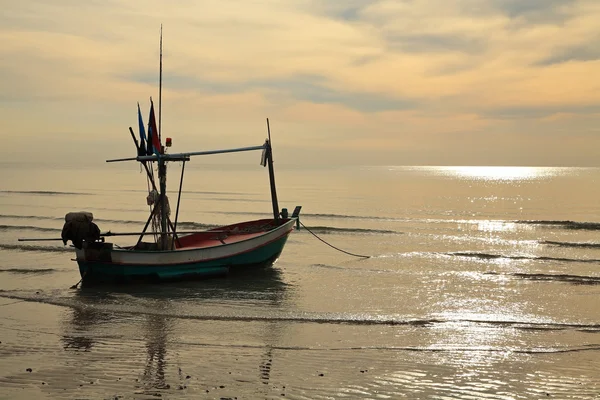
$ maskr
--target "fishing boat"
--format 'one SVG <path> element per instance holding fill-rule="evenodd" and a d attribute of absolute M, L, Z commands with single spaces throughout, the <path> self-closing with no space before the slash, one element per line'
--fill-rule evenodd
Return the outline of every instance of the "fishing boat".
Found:
<path fill-rule="evenodd" d="M 90 237 L 88 226 L 92 225 L 93 216 L 85 213 L 69 213 L 63 229 L 62 240 L 72 240 L 75 247 L 76 259 L 83 282 L 127 282 L 139 280 L 154 280 L 158 281 L 196 277 L 204 277 L 227 274 L 231 268 L 247 268 L 271 265 L 282 251 L 290 233 L 299 222 L 300 205 L 290 216 L 285 208 L 279 212 L 273 167 L 273 159 L 270 138 L 263 145 L 241 148 L 173 154 L 164 151 L 153 155 L 139 155 L 131 159 L 106 160 L 110 162 L 135 160 L 143 164 L 148 172 L 148 177 L 152 182 L 152 162 L 157 164 L 159 188 L 148 196 L 153 198 L 150 215 L 135 244 L 127 247 L 120 247 L 106 241 L 107 237 L 120 235 L 109 232 Z M 182 185 L 180 184 L 174 223 L 169 219 L 166 191 L 166 181 L 167 163 L 174 161 L 183 162 L 180 182 L 183 183 L 185 164 L 193 156 L 248 151 L 263 150 L 262 165 L 268 166 L 273 214 L 272 218 L 247 221 L 198 232 L 177 232 L 177 223 Z M 158 231 L 148 231 L 150 223 L 158 219 L 161 223 Z M 154 237 L 154 241 L 143 241 L 146 236 Z"/>
<path fill-rule="evenodd" d="M 279 257 L 290 233 L 299 223 L 300 206 L 296 207 L 291 216 L 285 208 L 279 211 L 275 182 L 269 122 L 267 118 L 268 139 L 262 145 L 246 147 L 172 154 L 166 152 L 172 141 L 168 137 L 166 141 L 167 146 L 161 146 L 159 137 L 152 132 L 157 132 L 152 105 L 147 140 L 151 146 L 141 146 L 129 128 L 139 153 L 136 157 L 121 159 L 107 160 L 107 162 L 138 161 L 144 166 L 149 181 L 153 188 L 148 197 L 148 203 L 151 207 L 150 215 L 142 231 L 138 233 L 100 233 L 93 222 L 93 214 L 84 212 L 70 213 L 66 215 L 61 240 L 66 241 L 71 240 L 75 249 L 76 259 L 83 283 L 111 283 L 141 281 L 160 281 L 214 276 L 227 274 L 233 268 L 248 268 L 269 266 Z M 242 222 L 197 232 L 177 232 L 177 226 L 185 165 L 193 156 L 253 151 L 262 150 L 261 165 L 268 167 L 273 217 Z M 166 187 L 167 162 L 183 162 L 182 167 L 175 219 L 171 222 Z M 138 241 L 131 246 L 121 247 L 106 241 L 107 236 L 138 235 Z M 147 148 L 151 148 L 152 154 L 141 154 Z M 143 240 L 148 236 L 153 237 L 151 241 Z M 145 141 L 141 134 L 141 144 Z M 157 166 L 155 175 L 153 164 Z M 149 230 L 150 226 L 159 228 Z"/>
<path fill-rule="evenodd" d="M 93 220 L 93 214 L 86 212 L 67 213 L 60 239 L 19 239 L 20 241 L 31 240 L 61 240 L 66 244 L 70 240 L 75 248 L 76 259 L 83 284 L 130 282 L 143 280 L 160 281 L 207 277 L 227 274 L 230 270 L 270 266 L 280 256 L 289 235 L 295 227 L 299 229 L 299 217 L 301 206 L 297 206 L 290 216 L 286 208 L 279 210 L 275 183 L 270 125 L 267 117 L 267 138 L 263 145 L 182 153 L 169 153 L 172 139 L 167 137 L 163 144 L 160 128 L 162 73 L 162 31 L 161 27 L 161 44 L 158 127 L 156 121 L 153 102 L 150 98 L 150 112 L 146 136 L 146 130 L 138 103 L 139 140 L 130 126 L 129 131 L 135 144 L 137 155 L 130 158 L 106 160 L 112 162 L 137 161 L 143 166 L 151 189 L 147 198 L 150 214 L 141 232 L 125 233 L 101 232 Z M 260 165 L 268 168 L 272 208 L 272 218 L 246 221 L 202 231 L 178 231 L 177 226 L 186 161 L 196 156 L 243 152 L 262 151 Z M 182 162 L 181 174 L 174 222 L 171 218 L 166 186 L 167 176 L 167 165 L 171 162 Z M 129 246 L 123 247 L 105 240 L 112 236 L 137 236 L 137 241 Z"/>

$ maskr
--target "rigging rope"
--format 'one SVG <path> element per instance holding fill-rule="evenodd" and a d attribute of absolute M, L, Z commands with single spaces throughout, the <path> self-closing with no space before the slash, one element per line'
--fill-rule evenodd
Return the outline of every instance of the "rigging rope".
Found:
<path fill-rule="evenodd" d="M 329 246 L 343 253 L 353 256 L 361 258 L 371 258 L 371 256 L 355 254 L 341 249 L 337 247 L 332 245 L 321 238 L 304 225 L 301 221 L 298 221 L 305 229 L 319 240 Z"/>
<path fill-rule="evenodd" d="M 147 198 L 147 203 L 149 207 L 149 212 L 152 213 L 156 200 L 153 192 L 155 192 L 154 187 L 154 171 L 153 164 L 154 163 L 150 162 L 150 167 L 149 169 L 150 173 L 147 177 L 147 185 L 149 194 Z M 153 214 L 151 228 L 154 238 L 155 243 L 158 241 L 158 237 L 157 233 L 160 229 L 159 227 L 160 221 L 157 221 L 156 214 Z M 153 198 L 151 203 L 150 200 L 151 196 Z"/>

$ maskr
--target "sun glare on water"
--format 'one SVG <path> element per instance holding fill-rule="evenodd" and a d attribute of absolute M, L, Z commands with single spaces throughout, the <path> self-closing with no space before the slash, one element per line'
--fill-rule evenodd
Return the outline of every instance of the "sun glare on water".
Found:
<path fill-rule="evenodd" d="M 497 166 L 449 166 L 445 167 L 437 167 L 443 175 L 480 180 L 497 181 L 509 181 L 534 179 L 544 177 L 552 173 L 551 168 L 541 167 Z"/>

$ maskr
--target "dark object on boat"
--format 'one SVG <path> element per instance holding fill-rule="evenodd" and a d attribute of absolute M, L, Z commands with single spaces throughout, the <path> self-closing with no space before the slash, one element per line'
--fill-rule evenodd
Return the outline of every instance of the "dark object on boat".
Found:
<path fill-rule="evenodd" d="M 83 249 L 86 260 L 91 261 L 108 262 L 108 263 L 112 262 L 111 253 L 113 249 L 113 243 L 106 243 L 102 241 L 87 241 L 87 240 L 83 242 Z"/>
<path fill-rule="evenodd" d="M 88 212 L 71 212 L 66 214 L 65 219 L 65 223 L 62 230 L 61 237 L 65 246 L 68 240 L 71 240 L 74 246 L 78 249 L 82 249 L 84 241 L 89 242 L 94 242 L 100 239 L 100 228 L 93 222 L 93 214 Z"/>

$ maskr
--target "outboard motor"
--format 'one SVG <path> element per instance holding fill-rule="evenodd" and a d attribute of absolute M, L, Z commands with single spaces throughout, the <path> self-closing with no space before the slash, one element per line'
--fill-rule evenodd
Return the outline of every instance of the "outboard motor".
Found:
<path fill-rule="evenodd" d="M 71 212 L 66 214 L 65 219 L 65 224 L 64 224 L 61 236 L 64 244 L 66 245 L 68 240 L 71 240 L 74 246 L 80 250 L 83 246 L 83 242 L 94 242 L 100 239 L 100 230 L 96 224 L 92 222 L 93 220 L 93 214 L 89 212 Z"/>

